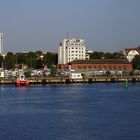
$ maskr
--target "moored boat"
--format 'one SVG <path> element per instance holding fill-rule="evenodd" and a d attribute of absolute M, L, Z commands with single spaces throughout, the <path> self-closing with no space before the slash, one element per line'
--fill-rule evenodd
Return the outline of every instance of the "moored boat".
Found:
<path fill-rule="evenodd" d="M 27 87 L 29 84 L 29 80 L 25 79 L 25 75 L 21 74 L 23 75 L 19 75 L 19 77 L 16 82 L 16 83 L 18 87 L 23 86 Z"/>

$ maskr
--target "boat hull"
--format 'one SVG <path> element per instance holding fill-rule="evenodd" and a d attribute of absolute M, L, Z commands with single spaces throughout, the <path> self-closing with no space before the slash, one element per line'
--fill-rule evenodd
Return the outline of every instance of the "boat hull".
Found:
<path fill-rule="evenodd" d="M 17 84 L 18 87 L 25 86 L 25 87 L 29 86 L 29 81 L 27 80 L 17 80 L 16 84 Z"/>

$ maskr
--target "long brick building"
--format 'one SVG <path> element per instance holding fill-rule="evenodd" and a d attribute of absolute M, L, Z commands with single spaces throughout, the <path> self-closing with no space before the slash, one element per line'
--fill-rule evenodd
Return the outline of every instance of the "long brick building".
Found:
<path fill-rule="evenodd" d="M 78 71 L 83 70 L 90 70 L 105 71 L 128 71 L 126 72 L 132 71 L 132 64 L 127 61 L 128 60 L 118 59 L 91 59 L 89 60 L 75 60 L 71 62 L 71 68 L 77 71 L 78 69 Z"/>

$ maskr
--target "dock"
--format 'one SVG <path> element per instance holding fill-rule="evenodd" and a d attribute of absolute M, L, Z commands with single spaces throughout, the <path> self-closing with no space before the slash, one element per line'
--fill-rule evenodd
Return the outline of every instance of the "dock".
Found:
<path fill-rule="evenodd" d="M 41 85 L 50 84 L 59 84 L 66 83 L 64 84 L 77 83 L 107 83 L 124 82 L 127 78 L 128 82 L 140 82 L 140 77 L 138 76 L 125 76 L 119 77 L 121 76 L 116 77 L 104 76 L 100 76 L 98 77 L 85 77 L 81 79 L 71 79 L 68 77 L 36 77 L 26 78 L 29 80 L 29 84 L 43 84 Z M 0 85 L 3 84 L 16 84 L 16 80 L 18 79 L 15 78 L 0 78 Z"/>

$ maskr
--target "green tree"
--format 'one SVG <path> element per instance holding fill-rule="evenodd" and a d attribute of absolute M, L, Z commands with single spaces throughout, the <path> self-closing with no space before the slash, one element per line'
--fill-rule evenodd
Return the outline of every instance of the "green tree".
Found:
<path fill-rule="evenodd" d="M 47 52 L 44 56 L 44 63 L 47 64 L 48 68 L 49 67 L 52 65 L 57 65 L 58 54 L 56 53 Z"/>
<path fill-rule="evenodd" d="M 108 59 L 124 59 L 125 58 L 122 52 L 116 52 L 112 53 L 108 52 L 104 53 L 105 52 L 96 52 L 96 51 L 90 54 L 90 59 L 103 59 L 101 58 Z"/>
<path fill-rule="evenodd" d="M 17 53 L 15 54 L 16 60 L 16 64 L 22 64 L 26 63 L 26 57 L 24 53 Z"/>
<path fill-rule="evenodd" d="M 104 52 L 96 52 L 96 51 L 90 54 L 90 59 L 102 59 L 100 58 L 104 57 Z"/>
<path fill-rule="evenodd" d="M 104 54 L 104 58 L 107 59 L 114 59 L 115 57 L 115 55 L 111 53 L 107 52 Z"/>
<path fill-rule="evenodd" d="M 4 59 L 2 55 L 0 55 L 0 67 L 3 67 L 4 63 Z"/>
<path fill-rule="evenodd" d="M 28 68 L 24 73 L 26 77 L 31 77 L 31 72 Z"/>
<path fill-rule="evenodd" d="M 7 69 L 11 69 L 15 68 L 15 56 L 12 52 L 8 52 L 6 56 L 5 57 L 5 66 Z"/>
<path fill-rule="evenodd" d="M 136 69 L 140 70 L 140 55 L 136 55 L 132 61 L 132 66 L 135 70 Z"/>
<path fill-rule="evenodd" d="M 57 72 L 57 70 L 56 66 L 52 65 L 51 64 L 50 69 L 51 76 L 56 76 Z"/>
<path fill-rule="evenodd" d="M 29 52 L 26 57 L 26 64 L 27 64 L 29 68 L 35 68 L 36 66 L 36 59 L 37 57 L 35 53 L 33 52 Z"/>
<path fill-rule="evenodd" d="M 43 55 L 43 52 L 41 51 L 36 51 L 35 53 L 38 58 L 41 58 L 39 57 Z"/>

